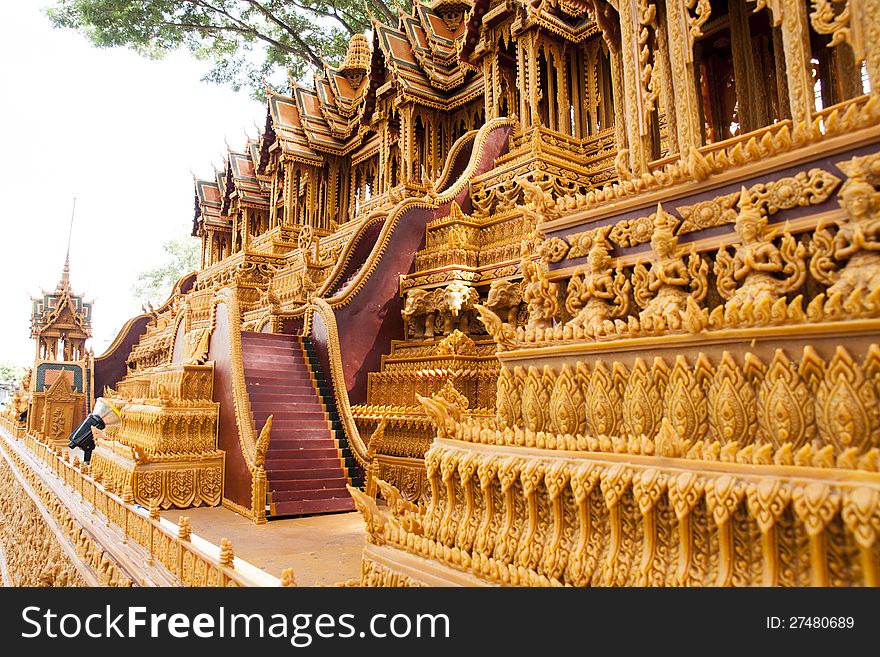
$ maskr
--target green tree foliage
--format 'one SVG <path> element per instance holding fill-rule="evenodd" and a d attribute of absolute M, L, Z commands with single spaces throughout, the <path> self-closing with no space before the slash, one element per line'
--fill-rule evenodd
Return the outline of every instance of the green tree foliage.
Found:
<path fill-rule="evenodd" d="M 256 99 L 263 99 L 264 89 L 261 81 L 276 71 L 288 69 L 293 77 L 300 78 L 312 67 L 322 68 L 322 58 L 333 64 L 340 60 L 351 35 L 370 29 L 371 16 L 392 24 L 397 22 L 397 8 L 411 8 L 411 0 L 57 0 L 46 12 L 55 27 L 74 29 L 85 35 L 98 47 L 128 47 L 150 58 L 159 58 L 173 50 L 186 48 L 199 58 L 213 61 L 213 68 L 204 78 L 209 81 L 230 86 L 234 89 L 247 88 Z"/>
<path fill-rule="evenodd" d="M 190 237 L 173 239 L 165 243 L 163 248 L 167 255 L 167 260 L 164 264 L 140 273 L 137 281 L 132 287 L 132 294 L 144 303 L 149 303 L 157 306 L 167 300 L 176 281 L 184 275 L 198 269 L 200 262 L 200 245 L 199 241 Z"/>
<path fill-rule="evenodd" d="M 10 362 L 0 362 L 0 384 L 20 381 L 24 375 L 25 369 L 20 366 Z"/>

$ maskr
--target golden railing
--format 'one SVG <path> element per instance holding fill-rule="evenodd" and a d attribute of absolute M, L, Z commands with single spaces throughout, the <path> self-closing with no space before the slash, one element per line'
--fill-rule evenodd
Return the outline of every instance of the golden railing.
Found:
<path fill-rule="evenodd" d="M 19 463 L 28 466 L 44 480 L 49 472 L 59 478 L 67 488 L 79 495 L 82 504 L 121 530 L 124 543 L 134 543 L 146 551 L 149 565 L 160 564 L 183 586 L 280 586 L 292 581 L 292 576 L 286 575 L 280 580 L 234 555 L 231 544 L 224 539 L 220 547 L 190 532 L 187 520 L 178 525 L 159 516 L 158 508 L 146 509 L 126 500 L 130 490 L 121 496 L 84 471 L 88 466 L 67 460 L 67 453 L 56 451 L 11 422 L 8 418 L 0 417 L 0 424 L 15 441 L 5 440 L 6 445 L 21 456 L 23 452 L 47 469 L 41 472 L 22 458 Z"/>

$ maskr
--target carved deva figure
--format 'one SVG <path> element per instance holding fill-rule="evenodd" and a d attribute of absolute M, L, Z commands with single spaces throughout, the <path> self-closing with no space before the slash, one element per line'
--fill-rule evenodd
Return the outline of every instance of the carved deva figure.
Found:
<path fill-rule="evenodd" d="M 708 266 L 692 247 L 687 262 L 674 234 L 676 220 L 658 204 L 651 241 L 653 252 L 649 270 L 640 263 L 636 265 L 632 275 L 635 301 L 643 308 L 639 315 L 641 328 L 646 331 L 677 330 L 682 329 L 682 317 L 687 307 L 689 298 L 698 304 L 706 297 Z"/>
<path fill-rule="evenodd" d="M 434 337 L 434 323 L 437 310 L 435 303 L 436 291 L 430 291 L 422 289 L 413 289 L 408 292 L 406 297 L 405 306 L 401 312 L 404 320 L 408 320 L 412 328 L 413 337 L 417 339 L 425 338 L 430 339 Z"/>
<path fill-rule="evenodd" d="M 830 286 L 826 293 L 826 309 L 841 306 L 858 313 L 863 305 L 858 301 L 864 297 L 880 294 L 880 243 L 880 194 L 869 181 L 871 164 L 880 170 L 880 155 L 857 158 L 838 165 L 850 177 L 840 190 L 838 200 L 846 215 L 838 223 L 836 232 L 833 236 L 826 226 L 818 229 L 814 235 L 812 246 L 811 271 L 817 280 Z"/>
<path fill-rule="evenodd" d="M 610 246 L 603 235 L 598 235 L 588 254 L 586 268 L 579 268 L 569 282 L 565 304 L 566 308 L 573 318 L 568 324 L 573 327 L 582 327 L 587 336 L 596 339 L 619 332 L 611 318 L 624 317 L 629 308 L 630 283 L 619 267 L 612 273 L 611 265 Z"/>
<path fill-rule="evenodd" d="M 768 227 L 767 220 L 760 208 L 753 203 L 750 192 L 743 186 L 738 204 L 739 211 L 735 224 L 735 230 L 741 241 L 736 247 L 732 258 L 725 247 L 718 251 L 714 268 L 719 292 L 726 301 L 723 312 L 729 325 L 751 317 L 762 323 L 768 323 L 772 318 L 774 304 L 786 294 L 799 288 L 805 280 L 806 268 L 804 260 L 806 248 L 785 231 L 782 238 L 781 246 L 777 247 L 773 242 L 777 235 L 777 230 Z"/>
<path fill-rule="evenodd" d="M 523 301 L 528 305 L 528 317 L 527 330 L 552 327 L 554 319 L 559 312 L 558 285 L 548 280 L 545 270 L 532 259 L 529 240 L 522 243 L 520 266 L 523 277 Z"/>

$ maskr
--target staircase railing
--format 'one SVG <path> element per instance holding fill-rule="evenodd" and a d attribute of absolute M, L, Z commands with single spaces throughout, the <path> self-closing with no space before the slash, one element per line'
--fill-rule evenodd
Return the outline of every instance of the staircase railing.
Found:
<path fill-rule="evenodd" d="M 340 343 L 336 312 L 351 303 L 370 280 L 389 246 L 400 219 L 410 210 L 424 209 L 432 212 L 453 201 L 465 190 L 474 176 L 491 167 L 491 162 L 484 161 L 484 152 L 497 130 L 508 136 L 514 125 L 513 119 L 492 119 L 473 136 L 473 145 L 467 165 L 454 183 L 434 197 L 416 198 L 404 198 L 389 213 L 374 247 L 350 284 L 340 293 L 327 299 L 314 298 L 293 312 L 297 316 L 305 315 L 304 320 L 307 333 L 314 333 L 317 318 L 326 335 L 321 337 L 326 344 L 330 378 L 339 415 L 352 453 L 360 466 L 364 468 L 368 465 L 367 446 L 357 428 L 352 414 L 343 360 L 343 349 Z M 450 155 L 443 173 L 447 175 L 452 166 L 448 163 L 460 152 L 461 147 Z M 506 148 L 506 143 L 493 155 L 492 160 Z M 467 142 L 463 139 L 458 141 L 463 145 Z"/>

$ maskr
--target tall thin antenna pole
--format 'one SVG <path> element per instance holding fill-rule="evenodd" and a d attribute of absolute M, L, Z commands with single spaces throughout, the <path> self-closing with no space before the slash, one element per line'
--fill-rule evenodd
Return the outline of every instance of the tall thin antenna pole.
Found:
<path fill-rule="evenodd" d="M 69 261 L 69 255 L 70 247 L 72 236 L 72 231 L 75 213 L 76 197 L 74 197 L 73 201 L 70 222 L 68 242 L 67 249 L 67 258 Z"/>
<path fill-rule="evenodd" d="M 59 289 L 62 289 L 64 286 L 69 285 L 69 274 L 70 270 L 69 259 L 70 248 L 72 236 L 72 231 L 75 213 L 76 197 L 74 197 L 72 210 L 71 214 L 69 232 L 67 250 L 65 261 L 62 273 L 62 278 L 59 284 Z"/>

